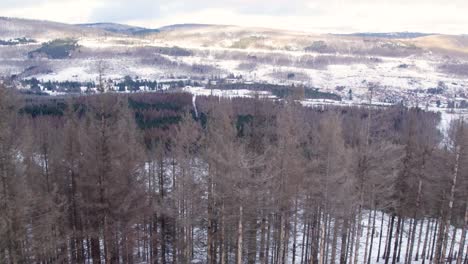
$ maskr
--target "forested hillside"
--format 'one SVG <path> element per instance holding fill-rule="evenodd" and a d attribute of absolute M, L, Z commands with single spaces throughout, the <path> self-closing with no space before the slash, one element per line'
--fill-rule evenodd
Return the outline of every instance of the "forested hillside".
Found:
<path fill-rule="evenodd" d="M 195 101 L 190 94 L 176 93 L 102 94 L 78 97 L 42 97 L 21 95 L 0 87 L 0 263 L 209 263 L 313 264 L 336 263 L 450 263 L 464 264 L 468 262 L 466 237 L 468 222 L 468 125 L 462 120 L 453 123 L 448 135 L 440 135 L 438 114 L 397 106 L 384 108 L 348 107 L 304 107 L 290 99 L 280 101 L 240 98 L 197 97 Z"/>

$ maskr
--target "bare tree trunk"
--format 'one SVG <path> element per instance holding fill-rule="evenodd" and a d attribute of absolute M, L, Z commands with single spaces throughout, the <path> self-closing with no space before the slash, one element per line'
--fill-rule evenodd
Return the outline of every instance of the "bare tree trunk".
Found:
<path fill-rule="evenodd" d="M 328 215 L 328 222 L 327 224 L 325 245 L 326 245 L 325 256 L 325 263 L 328 263 L 330 248 L 330 235 L 331 229 L 332 219 L 331 215 Z"/>
<path fill-rule="evenodd" d="M 378 251 L 376 261 L 378 263 L 380 258 L 381 246 L 382 239 L 383 233 L 384 217 L 384 213 L 382 210 L 381 223 L 380 229 L 379 240 Z M 388 232 L 388 229 L 387 230 Z"/>
<path fill-rule="evenodd" d="M 386 237 L 385 242 L 383 257 L 381 257 L 385 260 L 387 257 L 389 251 L 387 250 L 388 248 L 389 239 L 390 239 L 392 234 L 390 233 L 391 223 L 392 223 L 390 219 L 391 219 L 389 216 L 389 221 L 388 221 Z"/>
<path fill-rule="evenodd" d="M 194 256 L 194 225 L 192 220 L 191 219 L 189 222 L 189 248 L 188 246 L 189 255 L 188 253 L 189 258 L 188 258 L 190 262 L 191 262 Z M 189 212 L 190 220 L 194 215 L 194 205 L 193 201 L 191 202 L 190 203 L 190 214 Z"/>
<path fill-rule="evenodd" d="M 305 216 L 304 215 L 303 224 L 303 232 L 301 250 L 301 259 L 300 264 L 304 264 L 305 253 L 307 250 L 308 245 L 308 241 L 305 239 L 308 239 L 308 235 L 309 229 L 308 222 Z"/>
<path fill-rule="evenodd" d="M 292 264 L 295 264 L 296 260 L 296 253 L 297 243 L 296 245 L 297 239 L 297 233 L 298 215 L 298 199 L 296 195 L 295 202 L 295 207 L 294 218 L 293 235 L 293 239 L 292 258 Z"/>
<path fill-rule="evenodd" d="M 91 252 L 92 256 L 93 264 L 100 264 L 101 262 L 101 254 L 100 250 L 99 239 L 94 237 L 95 238 L 91 238 Z"/>
<path fill-rule="evenodd" d="M 346 264 L 347 262 L 347 245 L 348 237 L 347 239 L 349 224 L 348 219 L 345 215 L 345 220 L 344 218 L 342 226 L 341 231 L 341 237 L 340 256 L 340 264 Z"/>
<path fill-rule="evenodd" d="M 394 222 L 395 218 L 395 214 L 392 214 L 390 225 L 390 229 L 388 233 L 387 234 L 388 241 L 387 241 L 385 257 L 385 264 L 387 264 L 389 263 L 391 246 L 393 230 Z"/>
<path fill-rule="evenodd" d="M 305 249 L 304 262 L 302 263 L 309 263 L 309 255 L 310 243 L 311 225 L 311 221 L 307 215 L 307 220 L 306 218 L 307 224 L 306 238 Z"/>
<path fill-rule="evenodd" d="M 331 247 L 332 248 L 331 255 L 331 261 L 329 261 L 333 264 L 335 264 L 336 260 L 337 248 L 337 242 L 339 222 L 338 218 L 335 217 L 334 219 L 333 228 L 333 235 Z"/>
<path fill-rule="evenodd" d="M 409 245 L 407 246 L 407 250 L 405 259 L 405 263 L 407 263 L 407 264 L 412 262 L 412 255 L 415 241 L 417 225 L 417 219 L 416 217 L 411 220 L 414 222 L 410 223 L 410 232 L 408 238 Z"/>
<path fill-rule="evenodd" d="M 276 263 L 284 264 L 285 248 L 285 243 L 286 229 L 285 224 L 286 226 L 286 221 L 285 212 L 281 212 L 280 218 L 279 235 L 279 239 L 277 240 L 278 246 L 277 254 L 276 259 Z"/>
<path fill-rule="evenodd" d="M 325 243 L 326 229 L 327 219 L 327 215 L 324 211 L 323 216 L 318 219 L 323 218 L 323 219 L 321 222 L 319 219 L 319 236 L 320 241 L 319 245 L 320 251 L 319 260 L 319 264 L 324 264 L 325 260 Z"/>
<path fill-rule="evenodd" d="M 403 238 L 405 223 L 405 220 L 402 216 L 401 229 L 400 231 L 399 246 L 397 258 L 397 262 L 400 262 L 401 250 L 402 246 Z"/>
<path fill-rule="evenodd" d="M 417 219 L 420 206 L 421 202 L 422 188 L 423 181 L 422 180 L 423 174 L 425 170 L 426 160 L 426 156 L 427 152 L 425 150 L 422 155 L 422 161 L 418 176 L 419 176 L 418 183 L 418 188 L 416 200 L 416 207 L 414 211 L 413 234 L 411 234 L 411 240 L 410 247 L 406 250 L 409 250 L 408 259 L 407 257 L 406 263 L 409 263 L 408 264 L 412 262 L 412 257 L 415 240 L 415 237 L 417 225 Z M 419 246 L 421 239 L 421 234 L 419 237 L 418 246 L 416 254 L 416 262 L 418 258 Z M 421 228 L 420 232 L 422 229 L 422 222 L 421 224 Z"/>
<path fill-rule="evenodd" d="M 443 249 L 445 241 L 447 230 L 445 230 L 445 226 L 443 218 L 443 216 L 440 221 L 441 222 L 439 226 L 437 237 L 436 245 L 435 250 L 433 261 L 434 264 L 436 264 L 440 263 L 441 260 L 442 262 L 443 254 Z M 447 217 L 449 216 L 444 216 Z"/>
<path fill-rule="evenodd" d="M 285 227 L 284 247 L 283 258 L 283 263 L 287 263 L 289 251 L 290 230 L 290 223 L 289 218 L 290 220 L 289 214 L 290 213 L 286 212 L 287 218 L 286 216 Z"/>
<path fill-rule="evenodd" d="M 365 264 L 368 258 L 368 252 L 370 236 L 372 231 L 371 232 L 372 226 L 371 228 L 372 218 L 372 210 L 369 211 L 369 212 L 367 224 L 366 243 L 365 241 L 364 256 L 363 261 Z"/>
<path fill-rule="evenodd" d="M 237 258 L 236 263 L 238 264 L 242 264 L 243 260 L 243 254 L 242 256 L 243 246 L 243 207 L 241 204 L 239 207 L 239 215 L 237 237 Z"/>
<path fill-rule="evenodd" d="M 462 262 L 463 254 L 465 246 L 466 241 L 466 237 L 468 226 L 468 201 L 465 206 L 465 210 L 464 223 L 460 240 L 458 253 L 457 260 L 456 264 L 461 264 Z"/>
<path fill-rule="evenodd" d="M 357 230 L 356 223 L 356 217 L 354 214 L 352 219 L 353 221 L 351 227 L 351 233 L 349 241 L 349 263 L 353 263 L 354 251 L 355 245 L 354 245 L 356 241 L 355 239 L 356 235 L 356 228 Z"/>
<path fill-rule="evenodd" d="M 415 261 L 418 261 L 419 259 L 420 246 L 422 241 L 422 235 L 424 223 L 424 217 L 421 221 L 421 222 L 418 235 L 418 242 L 416 250 Z"/>
<path fill-rule="evenodd" d="M 260 242 L 259 263 L 262 264 L 266 263 L 265 262 L 265 255 L 266 241 L 267 225 L 266 220 L 264 214 L 262 217 L 261 224 L 260 229 L 261 227 Z M 221 263 L 224 264 L 226 263 Z"/>
<path fill-rule="evenodd" d="M 362 193 L 361 196 L 362 196 L 360 205 L 359 206 L 357 212 L 357 218 L 355 236 L 355 247 L 354 264 L 358 264 L 359 254 L 360 247 L 360 243 L 362 232 L 362 217 L 363 191 L 360 192 Z"/>
<path fill-rule="evenodd" d="M 225 231 L 226 233 L 225 227 L 226 223 L 225 222 L 225 205 L 223 200 L 222 204 L 221 213 L 221 221 L 220 240 L 221 245 L 220 252 L 220 263 L 222 264 L 226 264 L 226 259 L 227 252 L 226 244 L 227 246 L 226 236 Z"/>
<path fill-rule="evenodd" d="M 279 263 L 279 259 L 280 251 L 279 253 L 280 247 L 279 243 L 280 237 L 280 224 L 278 224 L 278 218 L 279 218 L 278 214 L 275 214 L 274 217 L 274 222 L 272 223 L 272 227 L 273 241 L 272 246 L 271 263 L 273 264 L 277 264 Z"/>
<path fill-rule="evenodd" d="M 207 211 L 208 215 L 207 238 L 207 264 L 214 264 L 213 254 L 214 248 L 213 250 L 214 244 L 214 217 L 213 212 L 214 208 L 214 188 L 213 177 L 214 177 L 212 169 L 210 165 L 208 171 L 209 169 L 208 182 L 208 202 L 207 200 L 208 206 Z"/>
<path fill-rule="evenodd" d="M 429 219 L 427 224 L 425 237 L 424 241 L 423 250 L 421 254 L 422 263 L 424 264 L 426 259 L 427 259 L 426 256 L 427 254 L 428 248 L 430 245 L 430 237 L 431 239 L 430 233 L 432 229 L 433 228 L 431 228 L 433 224 L 432 219 Z"/>
<path fill-rule="evenodd" d="M 447 259 L 448 257 L 448 262 L 451 263 L 453 259 L 453 253 L 455 252 L 453 252 L 455 244 L 456 236 L 457 229 L 454 226 L 453 231 L 452 239 L 449 252 Z"/>
<path fill-rule="evenodd" d="M 166 236 L 167 232 L 166 227 L 166 216 L 163 214 L 161 214 L 160 217 L 161 236 L 160 240 L 161 248 L 161 260 L 162 264 L 166 264 Z M 161 204 L 165 201 L 164 176 L 164 162 L 161 157 L 161 159 L 159 163 L 159 192 L 161 200 Z"/>
<path fill-rule="evenodd" d="M 255 264 L 256 262 L 257 248 L 257 231 L 258 225 L 256 216 L 253 216 L 249 221 L 249 228 L 247 231 L 248 236 L 247 239 L 248 244 L 247 246 L 248 254 L 247 252 L 248 262 L 250 264 Z"/>
<path fill-rule="evenodd" d="M 269 215 L 267 225 L 267 234 L 265 250 L 265 262 L 263 263 L 268 264 L 269 262 L 269 258 L 271 235 L 271 227 L 273 220 L 271 215 Z"/>
<path fill-rule="evenodd" d="M 448 241 L 449 229 L 450 228 L 452 211 L 454 202 L 455 190 L 457 183 L 459 168 L 460 150 L 461 150 L 460 146 L 456 146 L 456 153 L 454 169 L 451 186 L 449 201 L 448 210 L 446 213 L 446 219 L 444 229 L 444 238 L 440 257 L 442 261 L 445 261 Z"/>
<path fill-rule="evenodd" d="M 373 249 L 374 237 L 375 233 L 375 229 L 376 219 L 377 210 L 375 207 L 374 211 L 372 223 L 372 229 L 370 245 L 369 254 L 367 259 L 367 263 L 370 264 L 371 262 L 371 258 Z M 377 258 L 378 260 L 378 257 Z"/>
<path fill-rule="evenodd" d="M 320 206 L 317 206 L 313 219 L 312 228 L 311 247 L 310 254 L 311 252 L 310 263 L 313 264 L 317 264 L 318 262 L 319 247 L 320 233 L 320 220 L 321 210 Z"/>
<path fill-rule="evenodd" d="M 436 220 L 436 224 L 432 234 L 433 236 L 431 249 L 430 256 L 430 260 L 431 262 L 434 258 L 434 251 L 436 247 L 436 238 L 438 237 L 439 223 L 440 220 Z"/>
<path fill-rule="evenodd" d="M 402 217 L 399 216 L 398 219 L 396 231 L 395 237 L 395 241 L 394 246 L 392 260 L 392 264 L 395 264 L 397 261 L 398 250 L 400 234 L 400 230 L 402 223 Z"/>

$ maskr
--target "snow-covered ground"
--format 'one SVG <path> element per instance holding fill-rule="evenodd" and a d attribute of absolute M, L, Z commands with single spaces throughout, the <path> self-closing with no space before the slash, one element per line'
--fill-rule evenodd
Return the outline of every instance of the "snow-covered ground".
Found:
<path fill-rule="evenodd" d="M 144 36 L 119 35 L 98 30 L 48 22 L 9 19 L 0 21 L 4 28 L 2 38 L 27 37 L 34 39 L 37 43 L 15 46 L 0 46 L 0 77 L 16 75 L 23 79 L 35 78 L 45 81 L 77 81 L 81 82 L 98 81 L 98 65 L 103 65 L 104 79 L 120 80 L 125 76 L 162 82 L 168 79 L 205 79 L 239 77 L 240 83 L 265 83 L 287 85 L 302 85 L 337 94 L 347 100 L 352 93 L 352 100 L 338 103 L 319 100 L 311 100 L 302 102 L 306 105 L 333 104 L 347 105 L 367 103 L 370 87 L 374 90 L 373 101 L 380 105 L 400 103 L 410 106 L 423 106 L 442 113 L 442 130 L 446 130 L 449 118 L 459 115 L 444 111 L 450 102 L 468 100 L 468 76 L 450 74 L 440 69 L 443 63 L 468 64 L 468 55 L 450 53 L 450 46 L 426 48 L 438 44 L 435 40 L 444 39 L 446 44 L 458 38 L 439 36 L 404 40 L 361 38 L 257 28 L 245 28 L 230 26 L 215 26 L 178 28 L 174 30 L 164 30 L 159 34 Z M 79 47 L 66 59 L 31 58 L 28 53 L 40 47 L 42 43 L 55 39 L 68 37 L 76 39 Z M 230 91 L 207 90 L 188 86 L 185 90 L 198 95 L 213 95 L 230 97 L 251 96 L 253 92 L 244 90 Z M 306 49 L 317 42 L 329 47 L 324 51 Z M 274 98 L 267 91 L 260 96 Z M 39 32 L 36 27 L 43 27 Z"/>
<path fill-rule="evenodd" d="M 374 236 L 372 246 L 371 263 L 383 263 L 382 255 L 383 255 L 385 248 L 385 244 L 388 234 L 388 230 L 387 228 L 391 219 L 390 215 L 377 212 L 375 220 L 375 225 Z M 364 211 L 362 218 L 362 232 L 360 236 L 360 245 L 357 263 L 365 263 L 364 258 L 366 251 L 366 247 L 367 233 L 369 232 L 368 252 L 369 252 L 372 230 L 372 219 L 371 222 L 371 226 L 368 225 L 368 219 L 370 211 Z M 420 233 L 420 229 L 421 221 L 418 221 L 418 225 L 416 231 L 415 243 L 412 256 L 413 261 L 411 262 L 417 264 L 422 263 L 420 256 L 418 261 L 414 261 L 417 251 L 419 256 L 422 254 L 427 225 L 429 223 L 429 219 L 425 219 L 422 221 L 423 225 L 422 233 Z M 411 220 L 409 219 L 405 219 L 404 224 L 403 237 L 401 245 L 400 260 L 396 263 L 404 263 L 408 248 L 409 231 Z M 298 227 L 299 232 L 296 235 L 296 240 L 298 244 L 298 249 L 296 255 L 296 260 L 301 259 L 303 228 L 300 224 Z M 455 243 L 453 248 L 453 252 L 458 251 L 462 230 L 457 228 L 455 235 Z M 396 217 L 393 232 L 390 260 L 392 260 L 395 237 L 397 219 Z M 448 242 L 447 255 L 450 250 L 450 246 L 453 236 L 454 227 L 451 225 L 448 237 L 449 244 Z M 433 234 L 429 233 L 431 235 L 429 243 L 427 246 L 427 252 L 431 251 Z M 419 249 L 417 247 L 419 238 L 422 234 L 422 240 Z M 381 233 L 382 235 L 380 252 L 378 256 L 379 243 Z M 336 259 L 338 264 L 339 258 L 340 250 L 338 247 Z M 330 262 L 331 247 L 330 245 L 328 258 Z M 292 253 L 288 255 L 290 263 L 292 260 Z M 337 245 L 341 244 L 341 239 L 339 235 Z M 331 230 L 333 230 L 333 220 L 331 223 Z M 380 257 L 379 261 L 376 260 L 379 255 Z M 430 263 L 427 259 L 425 263 Z M 373 218 L 373 211 L 371 216 Z M 354 255 L 352 259 L 354 260 Z"/>
<path fill-rule="evenodd" d="M 188 92 L 196 96 L 198 95 L 207 96 L 214 96 L 231 98 L 238 97 L 248 97 L 252 98 L 256 96 L 260 97 L 261 98 L 269 98 L 274 99 L 277 97 L 266 91 L 253 91 L 244 89 L 232 90 L 209 89 L 202 87 L 185 87 L 182 91 Z"/>
<path fill-rule="evenodd" d="M 121 78 L 127 75 L 144 79 L 157 80 L 171 76 L 203 76 L 207 78 L 214 76 L 226 77 L 230 74 L 243 77 L 244 82 L 262 82 L 287 85 L 304 85 L 336 93 L 345 96 L 351 89 L 356 99 L 364 99 L 370 85 L 375 85 L 379 91 L 375 96 L 383 102 L 394 101 L 408 101 L 415 100 L 415 94 L 428 89 L 442 87 L 445 91 L 440 95 L 429 94 L 431 102 L 442 98 L 443 103 L 455 96 L 465 93 L 468 89 L 468 78 L 440 71 L 440 65 L 454 60 L 427 52 L 417 53 L 406 56 L 388 56 L 366 55 L 340 52 L 328 53 L 307 52 L 302 48 L 298 48 L 308 39 L 312 40 L 316 37 L 297 33 L 297 43 L 293 43 L 297 48 L 274 46 L 279 44 L 268 38 L 268 33 L 261 31 L 248 34 L 235 27 L 213 36 L 213 29 L 201 29 L 192 33 L 204 38 L 202 31 L 212 32 L 205 38 L 213 42 L 194 41 L 193 35 L 177 38 L 175 31 L 160 36 L 145 38 L 97 35 L 83 36 L 77 39 L 81 49 L 69 58 L 62 60 L 28 59 L 26 47 L 5 47 L 0 50 L 0 68 L 0 75 L 10 76 L 14 74 L 27 78 L 33 77 L 44 80 L 58 80 L 91 81 L 97 79 L 96 65 L 102 61 L 106 65 L 105 76 L 112 79 Z M 223 37 L 228 42 L 240 41 L 247 38 L 259 39 L 266 38 L 262 43 L 269 45 L 239 48 L 222 41 Z M 176 46 L 189 52 L 190 56 L 169 55 L 157 52 L 158 47 L 171 48 Z M 45 70 L 39 73 L 21 73 L 33 66 L 43 66 Z M 211 68 L 200 70 L 196 65 L 206 66 Z M 463 56 L 455 61 L 463 64 Z M 352 40 L 340 40 L 343 45 Z M 281 32 L 287 38 L 291 33 Z M 338 41 L 330 36 L 329 42 Z M 45 42 L 47 39 L 37 39 Z M 315 60 L 320 61 L 315 66 Z M 373 42 L 368 45 L 377 45 Z M 160 56 L 164 61 L 158 60 Z"/>

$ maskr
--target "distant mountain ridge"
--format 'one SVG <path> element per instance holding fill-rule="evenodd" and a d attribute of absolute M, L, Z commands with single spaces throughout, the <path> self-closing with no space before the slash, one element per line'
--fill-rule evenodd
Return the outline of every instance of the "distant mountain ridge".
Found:
<path fill-rule="evenodd" d="M 326 53 L 347 52 L 351 49 L 366 54 L 394 55 L 396 46 L 400 56 L 411 54 L 417 49 L 421 52 L 428 51 L 454 55 L 454 54 L 468 56 L 468 37 L 464 35 L 450 35 L 413 32 L 391 32 L 387 33 L 369 32 L 360 32 L 349 34 L 324 34 L 309 32 L 291 31 L 280 29 L 234 26 L 236 25 L 204 24 L 189 23 L 169 25 L 158 28 L 151 28 L 113 23 L 68 24 L 50 21 L 16 18 L 0 17 L 0 40 L 15 46 L 14 39 L 29 39 L 40 43 L 44 43 L 59 39 L 73 39 L 82 42 L 100 42 L 107 41 L 109 45 L 116 38 L 128 38 L 130 44 L 140 42 L 145 45 L 150 41 L 163 42 L 171 46 L 192 46 L 226 48 L 257 49 L 271 50 L 284 49 L 295 51 L 307 49 L 312 47 L 311 51 Z"/>
<path fill-rule="evenodd" d="M 141 27 L 115 23 L 89 23 L 87 24 L 77 24 L 77 26 L 82 27 L 99 29 L 115 33 L 131 35 L 139 35 L 144 34 L 157 33 L 161 31 L 158 29 L 152 29 Z"/>
<path fill-rule="evenodd" d="M 408 32 L 384 32 L 380 33 L 370 32 L 357 32 L 359 33 L 343 34 L 338 34 L 336 35 L 347 36 L 353 36 L 367 38 L 377 38 L 398 39 L 409 39 L 423 37 L 434 35 L 437 35 L 433 33 Z"/>
<path fill-rule="evenodd" d="M 214 27 L 218 25 L 210 24 L 202 24 L 188 23 L 186 24 L 176 24 L 164 26 L 159 28 L 160 31 L 168 31 L 180 29 L 191 29 L 205 27 Z"/>

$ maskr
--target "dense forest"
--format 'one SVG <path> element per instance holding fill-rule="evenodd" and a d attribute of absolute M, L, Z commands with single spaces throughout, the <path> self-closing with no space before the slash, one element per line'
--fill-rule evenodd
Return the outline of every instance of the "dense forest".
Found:
<path fill-rule="evenodd" d="M 17 94 L 0 86 L 0 263 L 223 263 L 249 264 L 402 263 L 468 263 L 466 237 L 468 222 L 468 125 L 461 120 L 453 122 L 447 135 L 437 129 L 439 114 L 398 106 L 383 108 L 351 107 L 304 107 L 290 98 L 279 101 L 243 98 L 197 97 L 195 102 L 190 94 L 176 93 L 101 94 L 76 97 L 43 97 Z"/>

